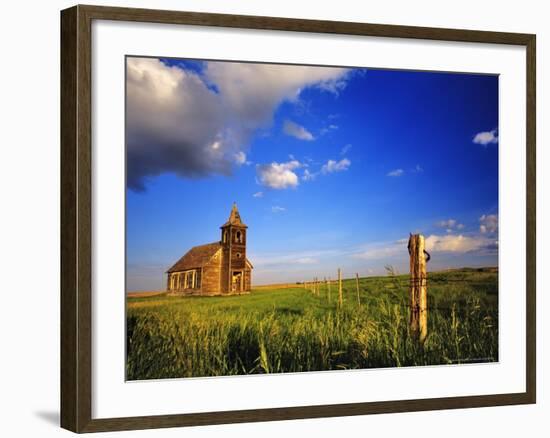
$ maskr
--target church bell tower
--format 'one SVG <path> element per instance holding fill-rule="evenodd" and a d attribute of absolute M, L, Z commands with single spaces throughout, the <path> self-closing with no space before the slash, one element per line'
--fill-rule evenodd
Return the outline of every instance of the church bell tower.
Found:
<path fill-rule="evenodd" d="M 233 203 L 229 218 L 221 227 L 221 243 L 223 250 L 221 286 L 222 293 L 231 294 L 239 294 L 246 290 L 245 282 L 247 226 L 242 221 L 236 203 Z"/>

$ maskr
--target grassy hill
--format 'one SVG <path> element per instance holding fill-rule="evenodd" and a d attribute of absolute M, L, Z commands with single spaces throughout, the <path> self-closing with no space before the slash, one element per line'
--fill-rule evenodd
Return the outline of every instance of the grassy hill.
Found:
<path fill-rule="evenodd" d="M 127 298 L 127 378 L 131 380 L 264 373 L 271 373 L 485 362 L 498 360 L 498 272 L 495 268 L 464 269 L 429 274 L 428 286 L 429 304 L 429 335 L 423 348 L 410 338 L 408 330 L 408 275 L 360 278 L 358 303 L 355 279 L 343 280 L 344 305 L 338 309 L 336 284 L 332 285 L 330 298 L 326 284 L 322 284 L 318 296 L 299 284 L 292 288 L 271 289 L 264 286 L 248 295 L 228 297 L 171 297 L 160 295 Z"/>

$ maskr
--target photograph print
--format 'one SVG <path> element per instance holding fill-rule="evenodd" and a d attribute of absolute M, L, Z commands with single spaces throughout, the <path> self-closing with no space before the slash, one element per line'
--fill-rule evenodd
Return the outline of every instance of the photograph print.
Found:
<path fill-rule="evenodd" d="M 258 63 L 127 56 L 126 67 L 126 380 L 182 378 L 306 372 L 342 372 L 355 369 L 481 364 L 499 361 L 498 301 L 499 207 L 499 79 L 497 75 L 325 66 Z"/>

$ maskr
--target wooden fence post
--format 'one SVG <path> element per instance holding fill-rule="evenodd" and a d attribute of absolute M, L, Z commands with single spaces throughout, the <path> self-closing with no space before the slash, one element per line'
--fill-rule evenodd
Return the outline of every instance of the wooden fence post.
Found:
<path fill-rule="evenodd" d="M 338 301 L 339 307 L 342 307 L 343 303 L 343 299 L 342 280 L 341 270 L 342 269 L 338 268 Z"/>
<path fill-rule="evenodd" d="M 408 247 L 410 258 L 410 286 L 409 290 L 410 296 L 410 325 L 411 332 L 423 345 L 428 333 L 428 313 L 427 290 L 427 280 L 426 265 L 431 256 L 425 250 L 425 240 L 423 235 L 419 234 L 411 234 L 409 240 Z"/>
<path fill-rule="evenodd" d="M 358 305 L 360 305 L 360 301 L 359 286 L 359 277 L 357 272 L 356 275 L 356 285 L 357 299 Z"/>
<path fill-rule="evenodd" d="M 328 301 L 330 304 L 331 300 L 331 277 L 329 277 L 328 280 Z"/>

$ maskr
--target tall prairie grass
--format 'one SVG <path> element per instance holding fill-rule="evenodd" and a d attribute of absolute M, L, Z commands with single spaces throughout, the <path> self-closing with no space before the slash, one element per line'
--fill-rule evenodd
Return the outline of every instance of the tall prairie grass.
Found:
<path fill-rule="evenodd" d="M 409 335 L 407 276 L 396 276 L 360 278 L 360 306 L 357 302 L 355 279 L 344 280 L 344 305 L 339 309 L 333 293 L 329 302 L 325 284 L 321 286 L 319 297 L 303 287 L 256 291 L 249 295 L 230 297 L 192 297 L 184 298 L 161 296 L 145 298 L 128 298 L 127 315 L 127 378 L 131 380 L 266 373 L 273 373 L 488 362 L 498 360 L 498 304 L 497 273 L 473 270 L 429 274 L 429 334 L 424 346 L 419 346 Z"/>

